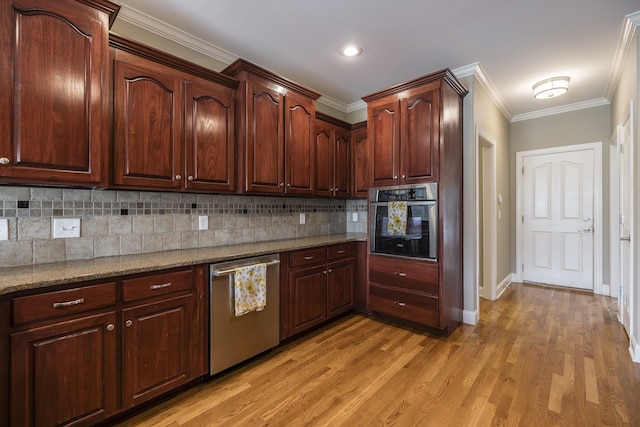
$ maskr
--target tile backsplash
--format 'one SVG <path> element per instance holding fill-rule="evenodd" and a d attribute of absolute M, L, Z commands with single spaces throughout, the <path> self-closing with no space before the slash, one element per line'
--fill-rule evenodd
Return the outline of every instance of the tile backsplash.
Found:
<path fill-rule="evenodd" d="M 329 199 L 197 194 L 157 192 L 0 186 L 0 217 L 8 219 L 9 241 L 0 241 L 0 267 L 4 267 L 110 256 L 255 242 L 349 232 L 366 232 L 366 200 L 333 200 Z M 52 219 L 63 217 L 81 218 L 80 238 L 52 239 Z M 199 216 L 208 216 L 208 230 L 198 230 Z M 300 224 L 300 213 L 305 213 L 305 224 Z M 353 213 L 358 213 L 355 222 Z"/>

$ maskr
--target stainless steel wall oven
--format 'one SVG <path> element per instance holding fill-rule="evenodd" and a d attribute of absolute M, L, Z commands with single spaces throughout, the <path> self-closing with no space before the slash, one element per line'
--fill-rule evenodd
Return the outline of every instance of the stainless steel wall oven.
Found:
<path fill-rule="evenodd" d="M 438 204 L 437 200 L 438 190 L 438 183 L 426 183 L 426 184 L 371 188 L 369 193 L 370 207 L 369 215 L 370 221 L 370 253 L 385 254 L 406 257 L 437 260 L 438 246 Z"/>

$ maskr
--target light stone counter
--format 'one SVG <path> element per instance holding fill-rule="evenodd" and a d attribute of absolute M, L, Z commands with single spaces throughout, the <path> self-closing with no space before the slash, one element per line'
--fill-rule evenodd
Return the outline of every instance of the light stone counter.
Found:
<path fill-rule="evenodd" d="M 176 267 L 204 264 L 266 254 L 283 252 L 352 241 L 366 241 L 366 234 L 346 233 L 265 242 L 159 252 L 98 258 L 93 259 L 13 267 L 0 269 L 0 296 L 13 292 L 44 288 L 52 286 L 80 282 L 159 270 Z"/>

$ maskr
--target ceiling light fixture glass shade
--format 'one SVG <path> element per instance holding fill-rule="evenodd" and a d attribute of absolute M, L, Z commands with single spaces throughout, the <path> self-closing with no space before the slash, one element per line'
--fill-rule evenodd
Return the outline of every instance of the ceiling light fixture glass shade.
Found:
<path fill-rule="evenodd" d="M 362 48 L 355 46 L 349 45 L 351 46 L 347 46 L 342 49 L 342 53 L 344 56 L 351 57 L 357 56 L 361 54 L 362 52 Z"/>
<path fill-rule="evenodd" d="M 563 94 L 568 91 L 569 84 L 570 78 L 565 76 L 561 76 L 559 77 L 555 77 L 543 80 L 537 83 L 533 87 L 533 91 L 535 99 L 547 99 L 559 96 Z"/>

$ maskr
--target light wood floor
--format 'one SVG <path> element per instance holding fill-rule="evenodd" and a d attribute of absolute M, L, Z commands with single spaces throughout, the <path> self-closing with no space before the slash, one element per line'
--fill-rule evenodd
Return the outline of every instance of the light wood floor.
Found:
<path fill-rule="evenodd" d="M 274 351 L 264 357 L 230 373 L 186 392 L 127 421 L 123 426 L 379 426 L 383 425 L 414 426 L 640 426 L 640 365 L 630 361 L 627 337 L 616 320 L 616 300 L 581 292 L 514 283 L 497 302 L 481 301 L 481 321 L 475 326 L 463 325 L 447 338 L 441 338 L 354 314 Z"/>

